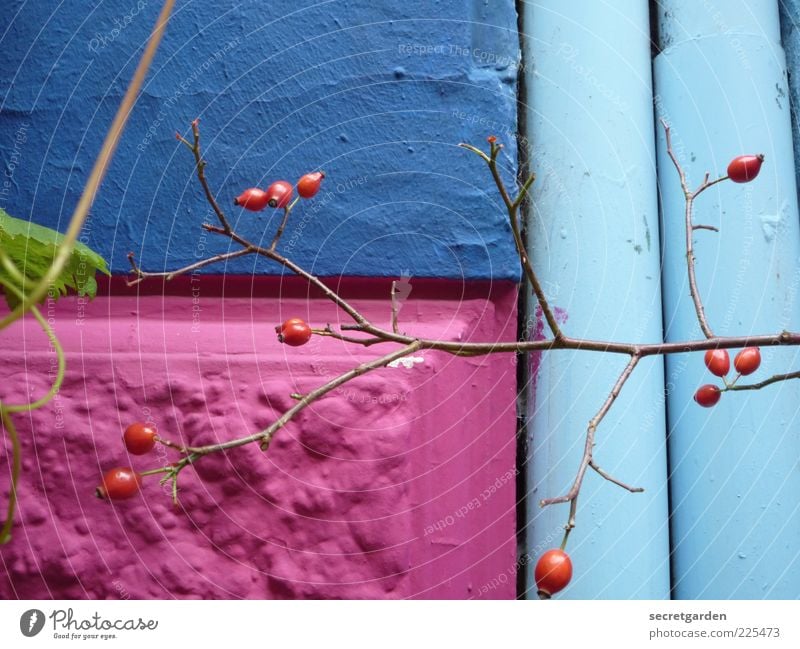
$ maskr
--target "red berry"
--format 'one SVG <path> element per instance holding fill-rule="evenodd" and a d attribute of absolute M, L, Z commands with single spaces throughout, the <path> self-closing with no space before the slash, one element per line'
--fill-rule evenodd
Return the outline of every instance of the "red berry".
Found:
<path fill-rule="evenodd" d="M 129 499 L 137 494 L 140 488 L 141 476 L 130 467 L 120 467 L 109 470 L 105 473 L 102 479 L 102 484 L 96 488 L 96 494 L 100 499 L 117 500 Z"/>
<path fill-rule="evenodd" d="M 491 144 L 492 144 L 496 143 L 497 139 L 496 136 L 492 135 L 491 135 L 487 137 L 487 142 Z"/>
<path fill-rule="evenodd" d="M 325 177 L 324 172 L 319 171 L 306 174 L 301 177 L 297 184 L 298 194 L 304 198 L 311 198 L 317 194 L 320 188 L 322 181 Z"/>
<path fill-rule="evenodd" d="M 307 174 L 297 181 L 297 193 L 304 198 L 312 198 L 316 196 L 322 183 L 325 178 L 325 172 L 321 171 L 314 171 L 313 173 Z"/>
<path fill-rule="evenodd" d="M 293 193 L 293 186 L 289 183 L 283 180 L 272 183 L 266 191 L 268 205 L 273 208 L 285 208 L 289 203 Z"/>
<path fill-rule="evenodd" d="M 744 183 L 755 179 L 759 172 L 764 159 L 764 154 L 756 155 L 744 155 L 734 158 L 729 164 L 727 170 L 728 177 L 733 181 L 739 183 Z"/>
<path fill-rule="evenodd" d="M 757 370 L 761 363 L 761 355 L 758 347 L 749 347 L 740 351 L 736 356 L 734 360 L 734 366 L 737 372 L 742 375 L 747 375 L 751 374 Z"/>
<path fill-rule="evenodd" d="M 730 369 L 730 360 L 728 352 L 725 350 L 708 350 L 705 355 L 705 364 L 711 373 L 719 377 L 726 376 Z"/>
<path fill-rule="evenodd" d="M 547 598 L 564 589 L 570 581 L 572 576 L 572 563 L 568 554 L 560 549 L 553 549 L 544 553 L 540 558 L 535 568 L 534 577 L 540 594 Z"/>
<path fill-rule="evenodd" d="M 712 407 L 718 403 L 721 397 L 722 392 L 716 385 L 710 384 L 706 384 L 697 389 L 693 399 L 702 407 Z"/>
<path fill-rule="evenodd" d="M 276 333 L 281 333 L 282 329 L 297 324 L 302 325 L 306 325 L 305 321 L 300 318 L 291 318 L 287 320 L 281 325 L 277 325 L 275 328 Z"/>
<path fill-rule="evenodd" d="M 312 331 L 308 324 L 298 318 L 293 318 L 283 323 L 280 328 L 276 327 L 279 341 L 291 346 L 301 346 L 308 342 L 312 335 Z"/>
<path fill-rule="evenodd" d="M 259 211 L 264 209 L 268 204 L 269 200 L 266 192 L 258 188 L 248 188 L 241 195 L 234 199 L 234 204 L 245 208 L 251 211 Z"/>
<path fill-rule="evenodd" d="M 156 443 L 157 432 L 155 428 L 144 423 L 137 422 L 127 427 L 123 435 L 123 441 L 129 453 L 136 455 L 142 455 L 151 451 L 154 447 Z"/>

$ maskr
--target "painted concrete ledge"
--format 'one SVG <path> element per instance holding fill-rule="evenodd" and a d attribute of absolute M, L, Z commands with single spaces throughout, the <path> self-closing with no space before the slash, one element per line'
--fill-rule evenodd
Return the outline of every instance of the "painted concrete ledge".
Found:
<path fill-rule="evenodd" d="M 122 288 L 119 279 L 101 288 L 105 294 L 86 306 L 69 298 L 47 309 L 68 354 L 68 375 L 59 397 L 48 407 L 18 421 L 25 449 L 18 521 L 11 543 L 1 548 L 0 598 L 509 598 L 515 596 L 515 368 L 513 358 L 463 359 L 425 352 L 412 367 L 386 368 L 346 385 L 278 434 L 266 456 L 254 446 L 207 458 L 182 475 L 180 507 L 177 511 L 154 479 L 145 484 L 142 497 L 112 507 L 92 496 L 101 470 L 125 463 L 146 470 L 164 458 L 128 458 L 119 437 L 127 423 L 152 418 L 165 436 L 201 445 L 259 430 L 291 405 L 290 392 L 305 391 L 381 352 L 316 338 L 304 348 L 292 349 L 278 344 L 272 327 L 288 316 L 308 317 L 315 324 L 338 323 L 339 314 L 330 304 L 298 284 L 277 278 L 204 278 L 170 285 L 170 295 L 153 283 L 142 292 Z M 399 320 L 408 333 L 458 340 L 514 339 L 516 333 L 516 284 L 432 282 L 407 279 Z M 55 357 L 32 321 L 8 331 L 0 348 L 0 398 L 17 402 L 23 394 L 41 394 Z M 387 281 L 336 280 L 340 290 L 370 317 L 388 324 Z M 0 496 L 8 496 L 8 447 L 3 445 Z"/>

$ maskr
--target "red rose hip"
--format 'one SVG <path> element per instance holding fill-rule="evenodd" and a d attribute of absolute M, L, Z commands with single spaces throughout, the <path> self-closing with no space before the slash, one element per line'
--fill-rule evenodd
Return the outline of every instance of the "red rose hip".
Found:
<path fill-rule="evenodd" d="M 266 192 L 258 188 L 248 188 L 234 200 L 234 204 L 245 208 L 251 211 L 259 211 L 264 209 L 268 204 L 269 200 Z"/>
<path fill-rule="evenodd" d="M 706 366 L 712 374 L 721 377 L 727 375 L 730 369 L 730 358 L 728 352 L 725 350 L 708 350 L 705 355 L 704 361 Z"/>
<path fill-rule="evenodd" d="M 129 499 L 136 495 L 140 489 L 141 477 L 136 471 L 129 467 L 117 467 L 106 472 L 103 476 L 101 485 L 97 487 L 96 494 L 100 499 L 115 500 L 122 500 Z"/>
<path fill-rule="evenodd" d="M 272 183 L 266 191 L 268 205 L 273 208 L 285 208 L 289 203 L 293 193 L 293 188 L 291 184 L 286 181 L 281 180 Z"/>
<path fill-rule="evenodd" d="M 144 423 L 138 422 L 127 427 L 123 435 L 123 440 L 127 450 L 132 454 L 137 455 L 142 455 L 148 453 L 153 449 L 156 443 L 157 432 L 155 428 Z"/>
<path fill-rule="evenodd" d="M 707 384 L 699 387 L 694 396 L 694 400 L 702 407 L 712 407 L 718 403 L 721 397 L 722 391 L 715 385 Z"/>
<path fill-rule="evenodd" d="M 290 346 L 301 346 L 307 343 L 310 339 L 313 333 L 309 325 L 299 318 L 292 318 L 283 323 L 280 327 L 276 327 L 279 341 Z"/>
<path fill-rule="evenodd" d="M 572 576 L 572 563 L 568 554 L 560 549 L 552 549 L 542 555 L 536 565 L 534 575 L 540 597 L 547 599 L 567 586 Z"/>
<path fill-rule="evenodd" d="M 734 360 L 734 367 L 738 373 L 745 376 L 751 374 L 757 370 L 761 363 L 761 355 L 758 347 L 749 347 L 740 351 L 736 356 Z"/>
<path fill-rule="evenodd" d="M 763 153 L 756 155 L 742 155 L 735 158 L 729 163 L 727 170 L 727 174 L 730 179 L 737 183 L 745 183 L 754 180 L 759 172 L 764 160 Z"/>
<path fill-rule="evenodd" d="M 319 171 L 306 174 L 299 179 L 297 186 L 298 194 L 305 199 L 311 198 L 317 194 L 321 186 L 322 181 L 325 177 L 324 171 Z"/>

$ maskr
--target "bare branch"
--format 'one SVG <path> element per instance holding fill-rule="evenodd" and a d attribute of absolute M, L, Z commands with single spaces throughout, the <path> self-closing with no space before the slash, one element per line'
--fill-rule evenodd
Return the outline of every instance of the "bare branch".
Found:
<path fill-rule="evenodd" d="M 687 198 L 691 195 L 686 179 L 685 173 L 675 155 L 672 147 L 671 132 L 671 128 L 668 124 L 665 119 L 661 118 L 660 121 L 664 129 L 666 142 L 667 152 L 673 163 L 679 175 L 680 183 L 684 193 Z"/>
<path fill-rule="evenodd" d="M 712 181 L 709 181 L 709 175 L 710 174 L 706 173 L 703 183 L 696 189 L 692 196 L 693 198 L 697 198 L 702 192 L 715 185 L 719 183 L 729 179 L 727 175 L 718 178 Z"/>
<path fill-rule="evenodd" d="M 391 291 L 390 289 L 391 297 L 391 316 L 392 330 L 394 334 L 399 334 L 398 319 L 398 312 L 399 308 L 397 300 L 397 282 L 392 280 Z"/>
<path fill-rule="evenodd" d="M 191 148 L 195 158 L 198 179 L 204 191 L 207 201 L 216 214 L 225 232 L 231 232 L 231 227 L 224 213 L 218 204 L 208 184 L 205 174 L 205 169 L 206 163 L 201 154 L 200 145 L 199 118 L 192 121 L 193 145 Z"/>
<path fill-rule="evenodd" d="M 619 480 L 606 472 L 597 465 L 594 460 L 590 460 L 589 466 L 597 472 L 600 476 L 618 486 L 632 493 L 640 493 L 645 490 L 641 487 L 633 487 Z"/>
<path fill-rule="evenodd" d="M 758 383 L 746 385 L 732 384 L 725 387 L 722 391 L 735 391 L 758 390 L 778 382 L 800 378 L 800 371 L 796 371 L 794 372 L 775 375 Z"/>
<path fill-rule="evenodd" d="M 559 497 L 544 499 L 539 502 L 542 507 L 560 503 L 572 502 L 578 498 L 587 469 L 593 461 L 593 449 L 596 429 L 614 402 L 639 361 L 639 356 L 633 355 L 614 385 L 611 391 L 599 411 L 589 422 L 586 435 L 584 451 L 575 480 L 567 494 Z"/>
<path fill-rule="evenodd" d="M 692 225 L 692 229 L 695 230 L 707 230 L 717 232 L 719 232 L 719 228 L 718 228 L 714 226 L 702 224 L 694 224 L 696 225 Z"/>
<path fill-rule="evenodd" d="M 297 199 L 285 208 L 283 219 L 269 248 L 258 246 L 232 230 L 223 216 L 222 227 L 204 224 L 206 231 L 224 235 L 242 246 L 242 250 L 217 256 L 168 273 L 147 273 L 137 267 L 131 254 L 130 261 L 138 282 L 146 277 L 169 277 L 220 261 L 249 254 L 257 254 L 277 263 L 319 289 L 326 297 L 354 319 L 354 323 L 341 325 L 336 331 L 329 324 L 323 329 L 312 330 L 316 334 L 367 347 L 375 344 L 391 342 L 403 345 L 400 349 L 356 367 L 306 394 L 294 393 L 290 397 L 298 402 L 263 431 L 217 444 L 200 447 L 188 447 L 162 439 L 158 441 L 185 454 L 182 467 L 210 453 L 219 452 L 257 442 L 266 450 L 274 434 L 300 412 L 315 401 L 344 383 L 421 349 L 437 350 L 463 357 L 556 349 L 584 350 L 628 355 L 630 359 L 602 406 L 588 424 L 583 455 L 570 491 L 563 496 L 541 500 L 541 506 L 570 502 L 562 549 L 575 525 L 578 500 L 587 469 L 591 468 L 606 480 L 633 493 L 644 491 L 639 487 L 631 486 L 612 476 L 598 466 L 593 457 L 596 431 L 641 358 L 648 356 L 754 346 L 800 345 L 800 334 L 786 331 L 755 336 L 715 337 L 707 324 L 695 282 L 691 235 L 694 230 L 703 229 L 717 231 L 716 227 L 692 223 L 692 202 L 698 194 L 726 178 L 709 181 L 708 173 L 694 194 L 688 190 L 685 175 L 672 150 L 669 128 L 662 119 L 666 133 L 668 152 L 679 174 L 686 201 L 687 262 L 692 296 L 706 339 L 670 343 L 660 342 L 644 344 L 588 340 L 567 337 L 561 331 L 527 255 L 521 234 L 519 210 L 534 180 L 532 174 L 523 184 L 517 197 L 512 200 L 497 169 L 497 155 L 502 148 L 492 137 L 490 155 L 465 143 L 460 146 L 474 152 L 487 162 L 508 213 L 516 248 L 527 279 L 536 295 L 554 337 L 550 340 L 503 342 L 459 342 L 417 338 L 400 333 L 398 323 L 397 283 L 393 281 L 391 291 L 392 317 L 391 331 L 374 325 L 358 310 L 318 278 L 275 250 Z M 201 170 L 206 164 L 199 157 L 198 126 L 194 122 L 195 144 L 189 146 L 195 154 L 200 178 L 212 207 L 216 205 Z M 728 390 L 759 389 L 777 381 L 800 377 L 800 371 L 775 377 L 749 386 L 727 385 Z M 344 335 L 341 331 L 356 331 L 368 336 L 362 337 Z M 173 490 L 177 489 L 177 470 L 173 477 Z"/>
<path fill-rule="evenodd" d="M 301 411 L 326 394 L 343 384 L 378 368 L 386 366 L 394 360 L 407 356 L 420 348 L 419 343 L 413 343 L 376 359 L 359 365 L 299 398 L 298 403 L 288 410 L 270 426 L 259 432 L 240 438 L 216 444 L 199 447 L 187 447 L 187 451 L 199 456 L 231 449 L 255 442 L 260 442 L 262 450 L 267 450 L 273 435 L 295 417 Z M 295 398 L 300 395 L 293 395 Z"/>
<path fill-rule="evenodd" d="M 498 190 L 507 209 L 516 248 L 524 273 L 536 296 L 546 321 L 555 339 L 562 340 L 564 336 L 549 304 L 540 282 L 530 262 L 521 233 L 518 214 L 520 206 L 535 179 L 535 175 L 529 176 L 516 199 L 512 200 L 510 197 L 497 167 L 497 155 L 503 146 L 490 139 L 490 156 L 474 147 L 462 144 L 461 146 L 477 154 L 486 161 Z"/>
<path fill-rule="evenodd" d="M 355 337 L 342 334 L 333 329 L 329 323 L 324 329 L 312 329 L 312 332 L 317 335 L 332 337 L 339 340 L 350 343 L 357 344 L 367 347 L 380 343 L 394 342 L 380 337 L 362 338 Z"/>
<path fill-rule="evenodd" d="M 128 253 L 128 259 L 133 271 L 137 278 L 126 282 L 128 286 L 133 286 L 148 278 L 163 277 L 168 281 L 179 275 L 185 274 L 209 265 L 255 253 L 255 251 L 249 247 L 229 253 L 221 254 L 202 260 L 181 268 L 165 272 L 150 272 L 144 271 L 135 263 L 135 257 L 133 252 Z"/>
<path fill-rule="evenodd" d="M 274 251 L 284 231 L 291 213 L 299 200 L 297 196 L 288 206 L 284 208 L 284 216 L 269 247 L 269 251 Z"/>
<path fill-rule="evenodd" d="M 690 293 L 692 298 L 699 324 L 704 334 L 708 338 L 715 337 L 708 323 L 697 285 L 695 269 L 695 260 L 693 246 L 693 234 L 694 230 L 692 213 L 693 203 L 696 196 L 709 187 L 728 178 L 724 177 L 708 183 L 708 173 L 699 188 L 693 194 L 688 188 L 685 173 L 673 151 L 670 128 L 663 118 L 661 122 L 665 131 L 667 151 L 678 173 L 685 200 L 685 234 L 686 258 Z"/>

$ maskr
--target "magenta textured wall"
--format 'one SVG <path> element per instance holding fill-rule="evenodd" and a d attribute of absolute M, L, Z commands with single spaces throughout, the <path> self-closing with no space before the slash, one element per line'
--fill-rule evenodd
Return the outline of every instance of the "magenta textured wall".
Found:
<path fill-rule="evenodd" d="M 163 464 L 164 456 L 128 458 L 119 438 L 125 425 L 150 418 L 165 436 L 197 445 L 258 431 L 291 405 L 290 393 L 307 390 L 390 347 L 361 348 L 318 337 L 297 350 L 278 344 L 272 327 L 289 316 L 305 317 L 315 326 L 339 322 L 340 314 L 326 300 L 287 280 L 202 277 L 176 282 L 163 297 L 160 283 L 145 294 L 124 289 L 116 278 L 91 305 L 72 298 L 46 307 L 68 354 L 68 375 L 61 393 L 48 408 L 17 419 L 25 447 L 18 520 L 11 543 L 0 548 L 0 596 L 26 598 L 509 598 L 515 595 L 515 364 L 511 357 L 464 359 L 424 351 L 412 367 L 384 368 L 346 385 L 312 407 L 278 434 L 266 455 L 253 446 L 206 458 L 181 474 L 180 509 L 174 509 L 167 493 L 151 477 L 139 498 L 112 506 L 92 496 L 101 471 L 123 463 L 142 470 Z M 409 279 L 400 314 L 401 328 L 408 333 L 453 340 L 513 340 L 516 329 L 516 286 L 512 283 L 452 283 Z M 44 391 L 55 356 L 31 319 L 4 334 L 0 398 L 13 402 Z M 389 323 L 389 283 L 376 280 L 337 280 L 338 289 L 376 322 Z M 3 445 L 0 493 L 8 497 L 8 447 Z"/>

